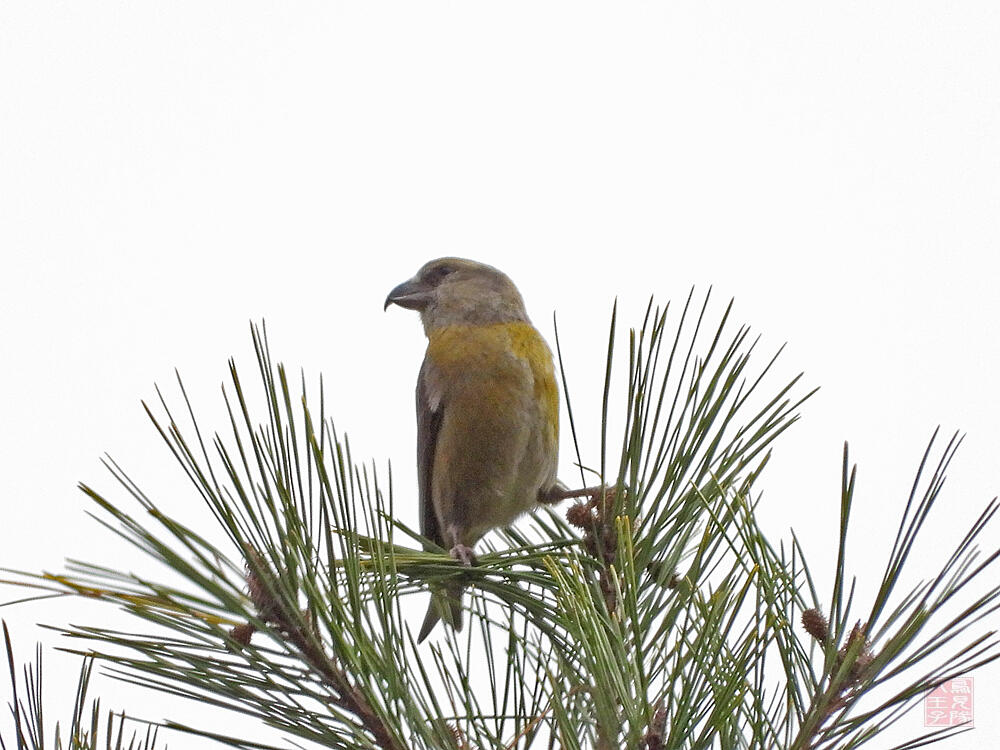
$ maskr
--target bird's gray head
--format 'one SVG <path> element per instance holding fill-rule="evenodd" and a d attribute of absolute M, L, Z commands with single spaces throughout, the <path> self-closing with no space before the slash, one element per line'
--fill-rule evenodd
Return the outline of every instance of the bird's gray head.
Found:
<path fill-rule="evenodd" d="M 511 280 L 505 274 L 490 266 L 462 258 L 441 258 L 426 263 L 414 277 L 394 288 L 385 300 L 385 310 L 391 304 L 419 311 L 425 331 L 429 333 L 437 328 L 453 325 L 480 325 L 528 320 L 521 295 Z"/>

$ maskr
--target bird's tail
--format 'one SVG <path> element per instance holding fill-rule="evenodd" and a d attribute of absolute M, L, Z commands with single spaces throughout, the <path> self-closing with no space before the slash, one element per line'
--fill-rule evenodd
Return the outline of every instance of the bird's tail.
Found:
<path fill-rule="evenodd" d="M 450 585 L 432 592 L 430 602 L 418 636 L 418 642 L 425 640 L 439 620 L 443 620 L 456 631 L 461 631 L 463 623 L 462 598 L 464 589 L 464 585 Z"/>

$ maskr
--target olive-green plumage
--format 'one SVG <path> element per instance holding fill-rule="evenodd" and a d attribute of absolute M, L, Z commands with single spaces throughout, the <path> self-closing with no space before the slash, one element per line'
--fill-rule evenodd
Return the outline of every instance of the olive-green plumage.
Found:
<path fill-rule="evenodd" d="M 533 506 L 555 486 L 558 451 L 558 393 L 550 350 L 528 319 L 520 293 L 507 276 L 490 266 L 459 258 L 442 258 L 425 264 L 414 278 L 394 288 L 385 301 L 419 311 L 429 343 L 417 382 L 417 452 L 422 534 L 469 565 L 474 557 L 471 548 L 490 529 L 505 526 Z M 458 630 L 462 624 L 460 585 L 434 595 L 418 639 L 423 640 L 442 616 Z"/>

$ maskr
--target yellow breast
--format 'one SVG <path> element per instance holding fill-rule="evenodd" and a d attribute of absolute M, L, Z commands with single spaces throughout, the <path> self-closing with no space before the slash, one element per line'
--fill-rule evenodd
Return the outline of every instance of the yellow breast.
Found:
<path fill-rule="evenodd" d="M 542 411 L 548 434 L 545 438 L 558 442 L 558 390 L 551 352 L 537 330 L 528 322 L 508 322 L 487 325 L 469 326 L 460 325 L 443 327 L 429 333 L 427 354 L 448 380 L 461 379 L 463 375 L 479 374 L 503 380 L 515 370 L 523 373 L 523 363 L 529 365 L 533 378 L 534 396 Z"/>

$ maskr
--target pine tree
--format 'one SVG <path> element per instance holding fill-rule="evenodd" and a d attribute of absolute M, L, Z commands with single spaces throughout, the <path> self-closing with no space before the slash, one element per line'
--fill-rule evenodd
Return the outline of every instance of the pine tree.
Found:
<path fill-rule="evenodd" d="M 64 627 L 86 656 L 69 731 L 55 748 L 155 747 L 156 731 L 129 728 L 124 717 L 105 719 L 97 701 L 86 711 L 88 681 L 95 658 L 120 678 L 233 711 L 241 732 L 228 736 L 168 721 L 164 724 L 243 748 L 271 747 L 253 740 L 257 720 L 306 747 L 471 750 L 536 748 L 662 750 L 709 748 L 854 748 L 871 740 L 942 682 L 998 658 L 995 634 L 968 634 L 997 609 L 1000 586 L 985 586 L 981 575 L 1000 553 L 980 555 L 975 542 L 998 508 L 990 502 L 934 578 L 904 592 L 896 586 L 960 441 L 956 435 L 936 454 L 933 438 L 922 460 L 873 602 L 857 602 L 845 547 L 856 476 L 844 447 L 838 559 L 809 562 L 797 539 L 772 545 L 757 522 L 758 483 L 774 443 L 795 421 L 806 398 L 797 379 L 774 389 L 769 381 L 774 358 L 752 366 L 757 344 L 746 327 L 731 328 L 731 303 L 715 328 L 706 324 L 709 297 L 697 304 L 692 293 L 678 311 L 650 307 L 621 354 L 613 315 L 606 360 L 600 462 L 588 469 L 576 447 L 582 487 L 593 473 L 601 490 L 574 503 L 541 508 L 515 526 L 489 535 L 475 567 L 463 568 L 394 517 L 395 498 L 412 494 L 371 464 L 357 464 L 326 413 L 322 389 L 292 388 L 285 366 L 273 364 L 264 328 L 253 327 L 253 337 L 266 404 L 253 403 L 232 360 L 225 397 L 231 424 L 207 440 L 179 378 L 180 412 L 161 393 L 159 406 L 145 406 L 155 428 L 226 535 L 220 546 L 149 498 L 112 459 L 105 463 L 119 485 L 116 496 L 82 484 L 103 522 L 161 566 L 169 585 L 93 563 L 71 563 L 65 575 L 20 575 L 19 584 L 106 601 L 135 618 L 129 633 L 95 626 Z M 412 629 L 420 616 L 404 602 L 457 578 L 470 587 L 468 626 L 418 645 Z M 7 627 L 14 732 L 3 729 L 4 748 L 42 748 L 45 730 L 41 701 L 41 654 L 19 683 Z M 832 591 L 817 591 L 810 565 L 836 566 Z M 959 726 L 929 733 L 898 747 L 907 749 L 955 735 Z M 623 413 L 614 414 L 616 386 L 623 385 Z M 578 446 L 572 403 L 567 396 L 573 445 Z"/>

